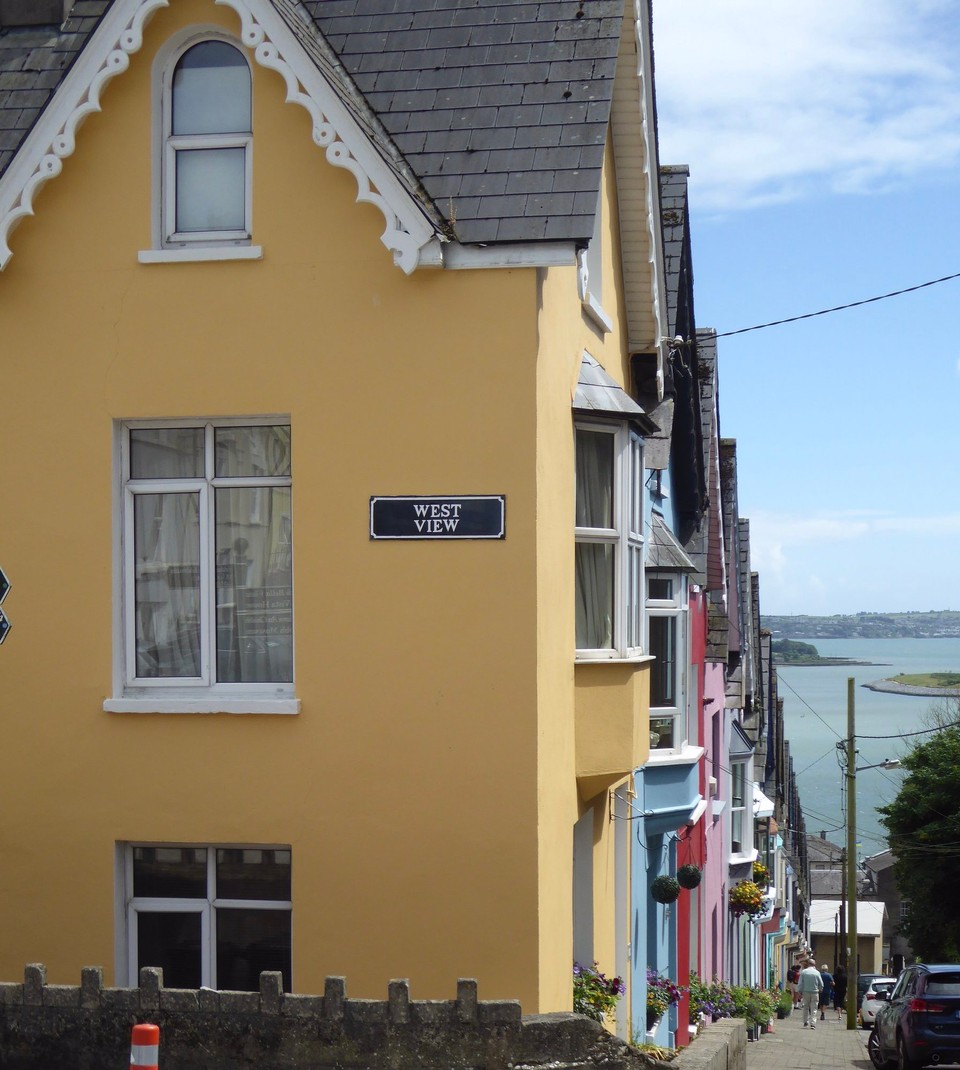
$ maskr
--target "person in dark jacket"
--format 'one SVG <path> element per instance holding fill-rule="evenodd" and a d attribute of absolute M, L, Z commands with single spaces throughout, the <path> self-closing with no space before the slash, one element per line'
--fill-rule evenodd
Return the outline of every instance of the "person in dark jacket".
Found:
<path fill-rule="evenodd" d="M 834 983 L 833 990 L 833 1005 L 837 1012 L 838 1021 L 843 1018 L 843 1014 L 847 989 L 847 976 L 843 965 L 837 967 L 833 979 Z"/>

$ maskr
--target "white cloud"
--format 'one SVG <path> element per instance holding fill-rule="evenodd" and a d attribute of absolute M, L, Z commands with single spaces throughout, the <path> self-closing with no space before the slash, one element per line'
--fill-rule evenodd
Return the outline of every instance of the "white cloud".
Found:
<path fill-rule="evenodd" d="M 831 613 L 867 610 L 892 611 L 914 608 L 918 591 L 928 591 L 930 605 L 942 600 L 944 607 L 960 605 L 960 583 L 951 575 L 945 575 L 942 561 L 951 559 L 960 531 L 960 514 L 910 516 L 866 509 L 806 515 L 763 511 L 750 513 L 751 568 L 759 572 L 764 610 L 769 613 Z M 902 567 L 908 559 L 912 567 Z"/>
<path fill-rule="evenodd" d="M 857 193 L 892 187 L 922 172 L 960 165 L 960 70 L 954 58 L 960 45 L 960 25 L 952 0 L 842 0 L 808 0 L 803 4 L 788 4 L 782 0 L 654 0 L 654 39 L 662 162 L 690 163 L 701 209 L 726 211 L 797 199 L 817 190 Z"/>

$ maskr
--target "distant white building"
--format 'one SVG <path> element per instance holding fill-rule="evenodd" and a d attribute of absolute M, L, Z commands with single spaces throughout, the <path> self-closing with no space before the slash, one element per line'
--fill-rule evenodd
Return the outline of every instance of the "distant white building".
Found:
<path fill-rule="evenodd" d="M 841 914 L 846 905 L 842 899 L 813 899 L 810 905 L 810 941 L 818 966 L 826 963 L 832 971 L 840 961 L 842 951 L 841 928 L 845 933 L 848 929 L 845 916 L 841 927 Z M 880 973 L 884 962 L 882 936 L 886 909 L 884 903 L 879 901 L 857 901 L 858 973 Z M 855 972 L 848 968 L 848 973 Z"/>

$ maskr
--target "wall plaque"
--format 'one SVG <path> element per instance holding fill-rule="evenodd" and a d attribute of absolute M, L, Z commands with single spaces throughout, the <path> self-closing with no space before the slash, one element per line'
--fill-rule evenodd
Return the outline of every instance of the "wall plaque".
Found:
<path fill-rule="evenodd" d="M 370 497 L 370 539 L 419 540 L 481 539 L 505 539 L 505 495 L 484 496 L 480 495 L 439 496 L 408 496 Z"/>

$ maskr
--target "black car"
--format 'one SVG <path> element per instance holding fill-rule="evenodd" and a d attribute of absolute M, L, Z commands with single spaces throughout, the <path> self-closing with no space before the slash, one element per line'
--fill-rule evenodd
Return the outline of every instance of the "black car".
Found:
<path fill-rule="evenodd" d="M 884 1070 L 896 1063 L 900 1070 L 917 1070 L 924 1066 L 960 1062 L 960 964 L 918 964 L 906 968 L 900 975 L 888 999 L 882 1001 L 877 1011 L 875 1025 L 868 1042 L 870 1058 L 877 1070 Z"/>

